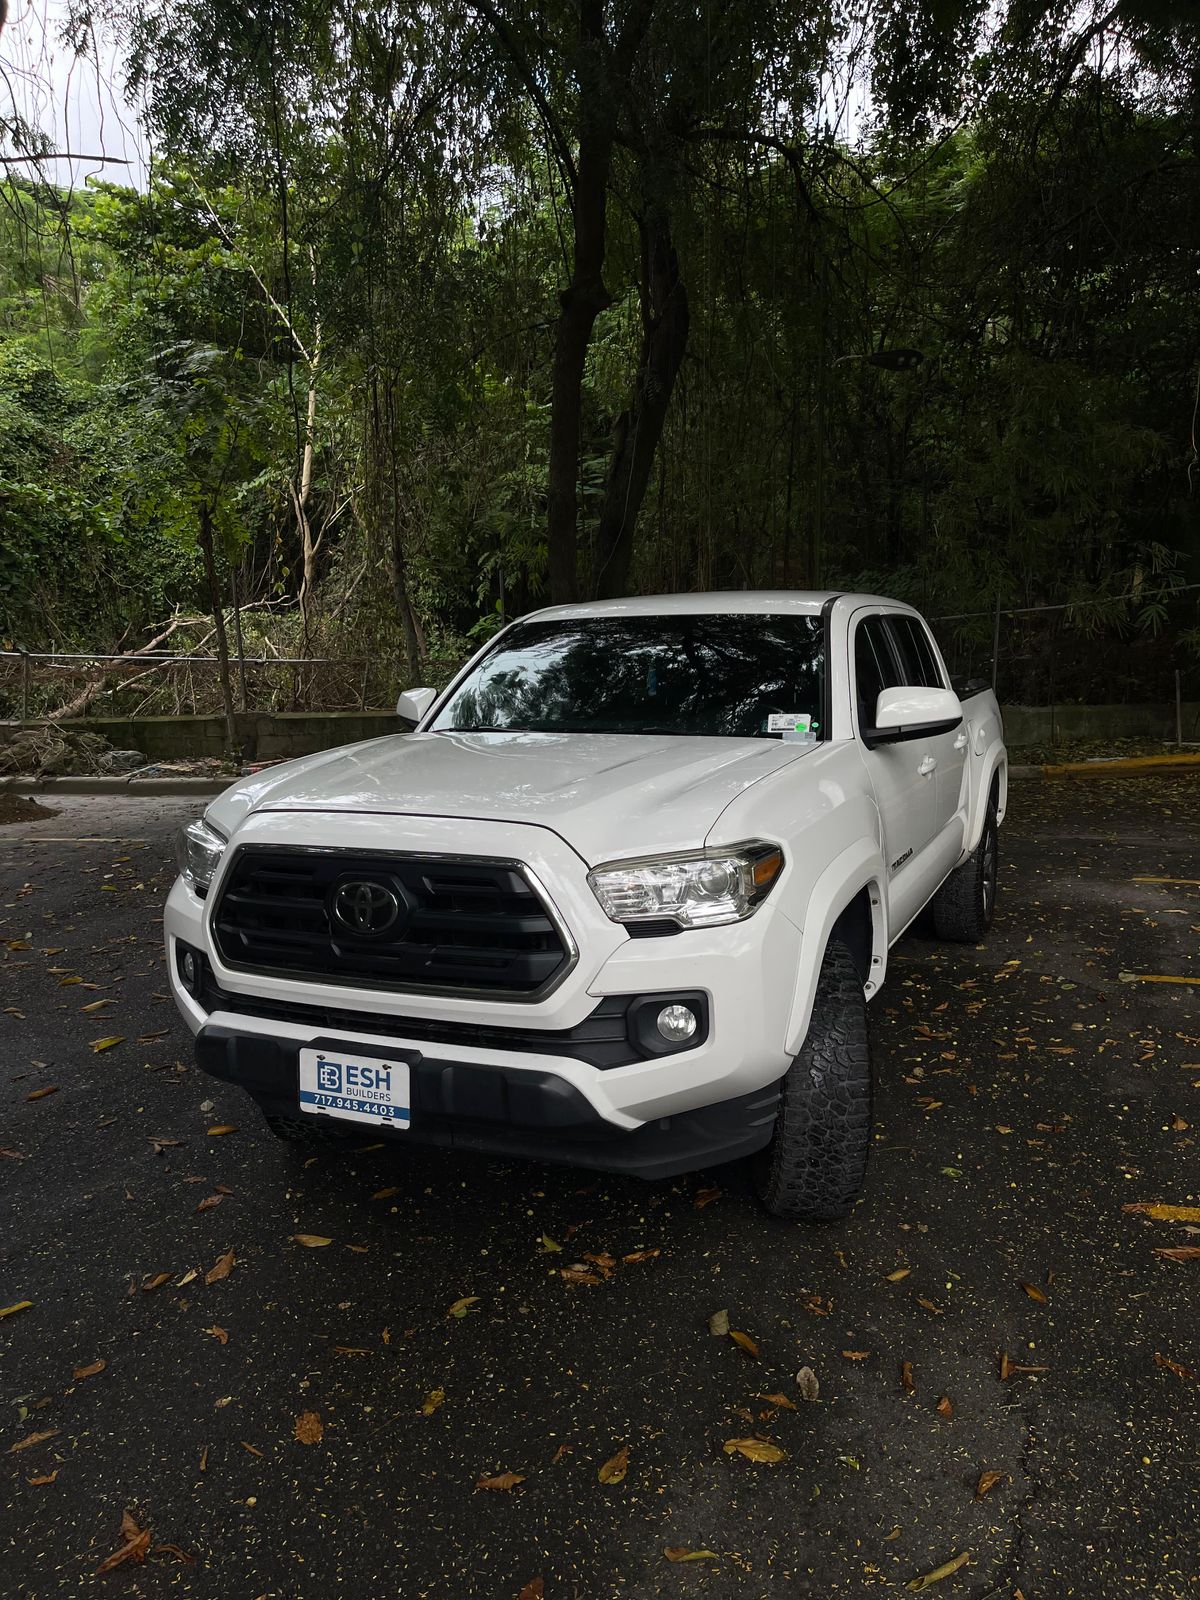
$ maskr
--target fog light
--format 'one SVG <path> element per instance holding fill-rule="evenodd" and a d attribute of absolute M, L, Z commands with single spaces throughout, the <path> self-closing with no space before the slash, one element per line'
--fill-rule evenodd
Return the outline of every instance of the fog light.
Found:
<path fill-rule="evenodd" d="M 673 1043 L 681 1043 L 692 1037 L 696 1032 L 698 1024 L 697 1017 L 688 1006 L 681 1004 L 672 1004 L 664 1007 L 659 1013 L 656 1020 L 657 1029 L 663 1038 Z"/>
<path fill-rule="evenodd" d="M 182 978 L 189 991 L 195 988 L 197 972 L 195 955 L 190 949 L 183 953 L 181 964 Z"/>

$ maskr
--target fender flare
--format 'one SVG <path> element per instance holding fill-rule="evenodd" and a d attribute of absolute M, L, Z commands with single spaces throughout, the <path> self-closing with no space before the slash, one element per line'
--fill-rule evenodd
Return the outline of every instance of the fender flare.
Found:
<path fill-rule="evenodd" d="M 1008 780 L 1006 751 L 1002 747 L 991 752 L 988 760 L 981 770 L 981 774 L 972 796 L 970 833 L 964 842 L 964 859 L 976 849 L 982 836 L 987 806 L 987 799 L 994 781 L 999 775 L 998 821 L 1002 821 L 1006 810 Z"/>
<path fill-rule="evenodd" d="M 793 1058 L 803 1043 L 809 1025 L 821 966 L 833 927 L 854 898 L 864 887 L 870 891 L 872 930 L 871 970 L 863 988 L 869 999 L 880 988 L 886 972 L 888 944 L 886 870 L 877 841 L 863 838 L 838 855 L 819 876 L 808 899 L 802 930 L 800 968 L 785 1037 L 785 1051 Z"/>

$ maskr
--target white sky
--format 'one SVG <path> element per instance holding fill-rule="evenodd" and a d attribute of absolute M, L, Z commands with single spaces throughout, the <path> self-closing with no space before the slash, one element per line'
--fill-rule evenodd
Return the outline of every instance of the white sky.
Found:
<path fill-rule="evenodd" d="M 60 38 L 67 11 L 66 0 L 9 0 L 9 20 L 0 35 L 0 118 L 17 113 L 46 131 L 54 141 L 53 148 L 93 159 L 49 162 L 39 168 L 23 162 L 15 170 L 40 176 L 62 185 L 82 186 L 88 174 L 144 188 L 146 168 L 146 145 L 135 115 L 124 101 L 120 55 L 112 40 L 96 39 L 94 54 L 78 58 Z M 127 161 L 128 165 L 102 164 L 93 158 L 101 156 Z"/>

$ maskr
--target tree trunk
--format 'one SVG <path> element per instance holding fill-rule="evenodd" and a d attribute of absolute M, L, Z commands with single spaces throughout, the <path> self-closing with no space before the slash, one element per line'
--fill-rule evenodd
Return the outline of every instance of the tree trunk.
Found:
<path fill-rule="evenodd" d="M 637 519 L 645 495 L 676 379 L 686 348 L 689 325 L 688 299 L 680 275 L 667 212 L 653 201 L 640 221 L 643 245 L 643 334 L 632 403 L 618 420 L 597 535 L 596 595 L 600 598 L 617 598 L 627 593 Z"/>
<path fill-rule="evenodd" d="M 215 558 L 211 509 L 207 502 L 200 502 L 198 540 L 202 554 L 216 636 L 220 682 L 226 727 L 227 752 L 231 760 L 239 754 L 238 747 L 227 634 L 225 627 L 220 583 Z"/>
<path fill-rule="evenodd" d="M 576 599 L 578 591 L 577 556 L 578 485 L 583 379 L 588 348 L 597 316 L 612 302 L 603 281 L 606 244 L 606 205 L 613 141 L 615 107 L 609 79 L 602 0 L 583 0 L 580 9 L 579 97 L 578 102 L 578 160 L 573 200 L 574 244 L 571 280 L 560 297 L 561 309 L 555 329 L 547 493 L 549 579 L 552 602 L 563 603 Z"/>

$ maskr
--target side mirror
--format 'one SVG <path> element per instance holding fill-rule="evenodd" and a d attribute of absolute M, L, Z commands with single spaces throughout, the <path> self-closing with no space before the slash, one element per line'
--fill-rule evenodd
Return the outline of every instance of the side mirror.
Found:
<path fill-rule="evenodd" d="M 437 697 L 437 692 L 434 688 L 422 687 L 403 691 L 397 700 L 397 717 L 414 727 L 420 722 Z"/>
<path fill-rule="evenodd" d="M 874 728 L 863 730 L 863 741 L 871 748 L 883 743 L 894 743 L 951 732 L 963 721 L 962 707 L 957 695 L 951 690 L 914 686 L 899 686 L 884 690 L 878 697 Z"/>

